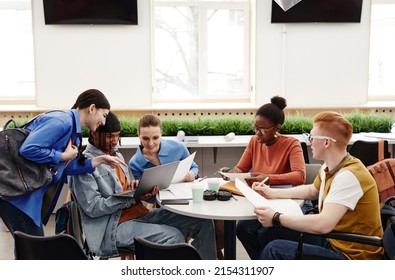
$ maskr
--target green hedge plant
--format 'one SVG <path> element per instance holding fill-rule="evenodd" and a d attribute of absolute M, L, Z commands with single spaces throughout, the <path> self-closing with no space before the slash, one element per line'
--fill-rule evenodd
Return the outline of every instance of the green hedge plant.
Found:
<path fill-rule="evenodd" d="M 179 130 L 183 130 L 187 136 L 196 136 L 225 135 L 233 131 L 237 135 L 253 135 L 252 126 L 255 117 L 225 117 L 221 116 L 219 117 L 202 117 L 186 119 L 187 118 L 166 118 L 162 119 L 163 136 L 176 136 Z M 391 131 L 394 120 L 391 116 L 387 114 L 374 112 L 364 113 L 357 111 L 350 113 L 344 114 L 345 118 L 353 124 L 353 133 L 368 132 L 380 132 L 387 133 Z M 296 134 L 309 133 L 312 128 L 312 117 L 301 114 L 287 116 L 280 132 L 283 134 Z M 137 136 L 138 118 L 120 116 L 122 136 Z"/>
<path fill-rule="evenodd" d="M 255 117 L 220 116 L 218 117 L 178 118 L 162 118 L 163 136 L 176 136 L 179 130 L 183 130 L 187 136 L 225 135 L 233 131 L 237 135 L 253 135 L 252 126 Z M 353 133 L 368 132 L 377 132 L 386 133 L 390 132 L 395 119 L 389 114 L 373 112 L 364 113 L 359 111 L 352 111 L 354 112 L 344 114 L 345 118 L 350 121 L 353 126 Z M 280 132 L 283 134 L 296 134 L 309 133 L 312 128 L 312 117 L 306 116 L 300 113 L 295 115 L 287 115 L 284 123 Z M 120 115 L 119 117 L 121 124 L 121 137 L 136 137 L 139 118 L 133 117 L 128 117 Z M 16 119 L 17 126 L 20 126 L 27 122 L 27 119 Z M 83 129 L 83 136 L 87 137 L 89 132 L 88 129 Z"/>

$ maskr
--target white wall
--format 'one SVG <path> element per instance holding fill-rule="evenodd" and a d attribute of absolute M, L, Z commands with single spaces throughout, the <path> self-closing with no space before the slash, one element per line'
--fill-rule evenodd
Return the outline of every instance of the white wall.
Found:
<path fill-rule="evenodd" d="M 267 102 L 269 96 L 279 94 L 287 98 L 289 105 L 304 107 L 316 106 L 321 107 L 337 105 L 355 105 L 367 103 L 368 76 L 370 15 L 371 0 L 364 0 L 361 23 L 310 23 L 288 24 L 271 24 L 271 1 L 264 1 L 258 1 L 257 22 L 257 94 L 256 99 L 258 105 Z"/>
<path fill-rule="evenodd" d="M 108 97 L 113 108 L 124 109 L 151 105 L 151 76 L 149 0 L 138 0 L 139 22 L 137 26 L 128 25 L 104 26 L 68 25 L 44 25 L 43 0 L 32 0 L 34 41 L 36 74 L 37 106 L 52 108 L 56 107 L 69 108 L 73 105 L 76 98 L 81 92 L 89 88 L 98 88 Z"/>
<path fill-rule="evenodd" d="M 360 105 L 367 102 L 370 0 L 364 0 L 361 23 L 341 23 L 270 24 L 271 0 L 257 0 L 256 59 L 256 106 L 267 102 L 271 96 L 279 94 L 287 98 L 289 107 L 321 107 L 337 105 Z M 109 99 L 114 109 L 130 109 L 151 106 L 150 0 L 138 0 L 139 18 L 139 26 L 102 26 L 44 25 L 42 0 L 33 0 L 33 23 L 36 72 L 37 106 L 45 108 L 68 108 L 72 106 L 78 94 L 88 88 L 97 88 L 103 91 Z"/>

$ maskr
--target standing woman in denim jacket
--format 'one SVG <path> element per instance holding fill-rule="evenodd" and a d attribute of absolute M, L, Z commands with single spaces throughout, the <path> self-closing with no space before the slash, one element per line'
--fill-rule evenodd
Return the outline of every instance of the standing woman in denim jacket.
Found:
<path fill-rule="evenodd" d="M 27 159 L 42 164 L 47 164 L 51 167 L 58 166 L 58 170 L 51 183 L 31 193 L 25 195 L 9 198 L 0 198 L 0 216 L 12 234 L 16 231 L 21 231 L 33 235 L 40 236 L 44 236 L 43 224 L 46 225 L 55 205 L 67 176 L 68 175 L 82 174 L 87 172 L 92 173 L 99 164 L 107 164 L 111 166 L 123 164 L 117 157 L 106 155 L 99 156 L 92 159 L 85 159 L 80 150 L 82 138 L 82 128 L 88 128 L 93 131 L 99 126 L 104 124 L 110 109 L 110 105 L 103 93 L 95 89 L 89 89 L 80 94 L 77 99 L 71 110 L 61 111 L 51 111 L 41 115 L 38 117 L 25 128 L 31 131 L 19 150 L 20 154 Z M 44 194 L 55 182 L 59 182 L 59 187 L 50 207 L 46 213 L 41 214 Z"/>

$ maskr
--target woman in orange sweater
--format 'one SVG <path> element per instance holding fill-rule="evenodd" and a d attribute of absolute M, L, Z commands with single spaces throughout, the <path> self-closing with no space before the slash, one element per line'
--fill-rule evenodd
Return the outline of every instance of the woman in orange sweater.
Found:
<path fill-rule="evenodd" d="M 286 100 L 280 96 L 271 97 L 271 102 L 260 107 L 256 113 L 253 128 L 255 135 L 250 141 L 236 167 L 228 172 L 238 172 L 240 173 L 251 172 L 251 177 L 245 180 L 251 186 L 253 182 L 261 182 L 264 178 L 268 177 L 267 185 L 278 185 L 289 184 L 296 186 L 304 184 L 306 175 L 303 151 L 299 141 L 295 138 L 281 135 L 279 132 L 284 121 L 285 117 L 283 110 L 286 106 Z M 237 225 L 237 236 L 245 248 L 251 259 L 258 259 L 260 253 L 262 248 L 259 241 L 262 234 L 264 234 L 265 230 L 257 219 L 250 221 L 239 221 Z M 221 170 L 228 169 L 224 166 Z"/>

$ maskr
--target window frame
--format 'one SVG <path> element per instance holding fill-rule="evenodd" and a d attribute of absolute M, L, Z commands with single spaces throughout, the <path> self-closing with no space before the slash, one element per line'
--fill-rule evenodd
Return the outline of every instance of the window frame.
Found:
<path fill-rule="evenodd" d="M 31 27 L 31 33 L 32 39 L 31 44 L 33 52 L 32 51 L 33 58 L 32 56 L 33 64 L 33 92 L 27 95 L 20 92 L 14 91 L 9 92 L 11 93 L 0 95 L 0 101 L 4 104 L 33 104 L 36 99 L 35 86 L 35 79 L 34 58 L 33 35 L 33 24 Z M 31 20 L 33 20 L 32 11 L 32 4 L 30 0 L 12 0 L 8 1 L 0 0 L 0 10 L 14 10 L 18 11 L 21 10 L 26 11 L 30 11 L 31 16 Z"/>
<path fill-rule="evenodd" d="M 250 103 L 254 101 L 255 67 L 255 22 L 256 0 L 224 0 L 220 1 L 200 0 L 170 0 L 166 1 L 160 0 L 151 0 L 151 38 L 152 86 L 152 104 L 179 103 L 190 103 L 199 102 L 203 103 L 224 102 L 246 102 Z M 237 96 L 221 95 L 219 97 L 210 96 L 207 90 L 208 79 L 207 62 L 203 54 L 207 44 L 207 32 L 201 30 L 205 28 L 207 22 L 203 20 L 199 26 L 200 31 L 199 36 L 199 55 L 198 59 L 199 63 L 199 96 L 196 98 L 174 99 L 157 97 L 156 86 L 155 48 L 155 7 L 162 6 L 168 7 L 175 6 L 198 6 L 201 14 L 206 14 L 206 11 L 212 9 L 220 9 L 225 10 L 242 8 L 245 12 L 244 29 L 244 50 L 243 59 L 244 63 L 243 67 L 244 75 L 244 90 L 242 94 Z"/>

